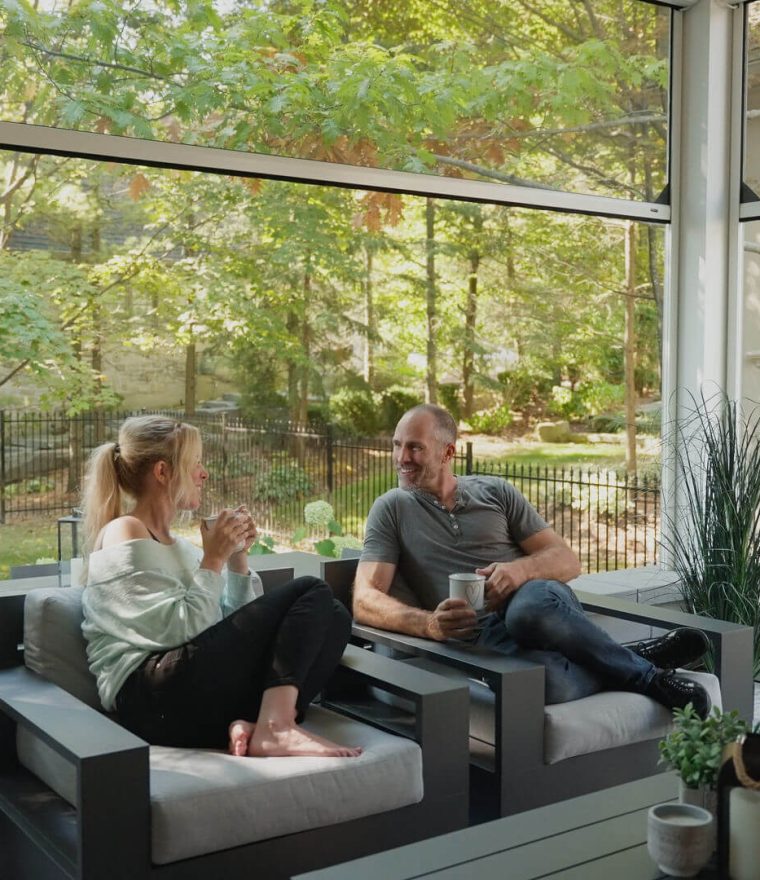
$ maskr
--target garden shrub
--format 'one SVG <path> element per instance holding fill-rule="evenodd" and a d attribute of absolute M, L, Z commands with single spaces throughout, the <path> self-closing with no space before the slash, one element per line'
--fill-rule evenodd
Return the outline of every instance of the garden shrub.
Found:
<path fill-rule="evenodd" d="M 328 401 L 321 402 L 309 403 L 307 407 L 307 422 L 313 425 L 322 426 L 329 422 L 330 418 L 330 409 Z"/>
<path fill-rule="evenodd" d="M 499 372 L 497 377 L 504 402 L 514 411 L 521 411 L 543 399 L 550 391 L 553 384 L 551 374 L 542 364 L 528 360 L 521 359 L 520 364 L 511 369 Z"/>
<path fill-rule="evenodd" d="M 509 407 L 505 404 L 488 410 L 483 410 L 473 414 L 468 420 L 469 425 L 474 432 L 495 435 L 502 433 L 505 429 L 511 425 L 513 421 L 513 415 Z"/>
<path fill-rule="evenodd" d="M 615 419 L 615 413 L 624 404 L 624 390 L 623 385 L 596 380 L 598 381 L 580 383 L 572 389 L 564 386 L 552 386 L 552 398 L 548 407 L 550 414 L 574 421 L 589 417 L 602 416 L 606 419 Z"/>
<path fill-rule="evenodd" d="M 421 396 L 400 385 L 392 385 L 381 392 L 380 411 L 380 429 L 392 431 L 405 412 L 415 406 L 424 402 Z"/>
<path fill-rule="evenodd" d="M 256 460 L 247 455 L 235 455 L 227 459 L 224 465 L 224 472 L 227 477 L 232 478 L 253 475 L 257 473 L 258 468 Z"/>
<path fill-rule="evenodd" d="M 625 391 L 622 384 L 600 381 L 581 383 L 578 389 L 578 393 L 586 409 L 588 415 L 595 416 L 616 411 L 625 404 Z"/>
<path fill-rule="evenodd" d="M 341 389 L 330 398 L 329 407 L 330 420 L 338 429 L 348 434 L 360 436 L 373 436 L 379 429 L 377 403 L 372 392 L 365 389 Z"/>
<path fill-rule="evenodd" d="M 261 502 L 280 502 L 307 495 L 312 491 L 312 482 L 307 472 L 295 462 L 273 466 L 257 478 L 252 494 L 253 500 Z"/>
<path fill-rule="evenodd" d="M 554 385 L 551 390 L 551 398 L 548 403 L 548 410 L 551 415 L 557 417 L 561 417 L 571 421 L 576 421 L 586 415 L 587 411 L 580 393 L 576 390 L 564 386 Z"/>
<path fill-rule="evenodd" d="M 461 412 L 460 387 L 458 383 L 440 383 L 438 386 L 438 391 L 440 398 L 439 404 L 446 409 L 457 422 L 461 419 Z"/>

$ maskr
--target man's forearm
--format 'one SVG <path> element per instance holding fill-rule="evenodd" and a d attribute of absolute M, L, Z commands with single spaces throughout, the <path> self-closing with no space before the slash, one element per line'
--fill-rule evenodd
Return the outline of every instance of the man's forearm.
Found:
<path fill-rule="evenodd" d="M 379 590 L 368 589 L 355 592 L 353 610 L 355 620 L 359 623 L 422 638 L 430 638 L 429 625 L 432 616 L 431 612 L 410 606 Z"/>
<path fill-rule="evenodd" d="M 529 580 L 540 579 L 547 579 L 558 580 L 566 583 L 581 574 L 580 564 L 574 553 L 565 547 L 559 546 L 552 546 L 521 558 L 515 561 L 516 565 L 520 566 L 520 576 L 523 583 Z"/>

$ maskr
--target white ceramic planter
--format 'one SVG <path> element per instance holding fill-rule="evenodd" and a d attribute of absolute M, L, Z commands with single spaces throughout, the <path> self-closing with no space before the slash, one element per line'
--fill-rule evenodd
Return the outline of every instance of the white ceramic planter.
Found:
<path fill-rule="evenodd" d="M 713 850 L 711 842 L 713 818 L 709 812 L 700 807 L 687 804 L 666 803 L 651 807 L 648 813 L 647 838 L 648 852 L 660 869 L 665 873 L 674 877 L 694 877 L 708 861 Z"/>

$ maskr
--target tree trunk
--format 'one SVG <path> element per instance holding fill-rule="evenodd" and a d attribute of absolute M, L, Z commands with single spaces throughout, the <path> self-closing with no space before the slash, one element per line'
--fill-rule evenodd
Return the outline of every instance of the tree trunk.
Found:
<path fill-rule="evenodd" d="M 82 260 L 83 248 L 83 232 L 81 223 L 75 223 L 71 229 L 70 242 L 70 252 L 72 261 L 79 264 Z"/>
<path fill-rule="evenodd" d="M 474 394 L 473 379 L 474 373 L 475 339 L 478 305 L 478 274 L 481 257 L 481 235 L 483 227 L 483 220 L 482 211 L 478 205 L 477 213 L 473 219 L 473 226 L 475 245 L 470 252 L 469 259 L 470 268 L 465 309 L 464 344 L 462 372 L 463 388 L 463 415 L 466 420 L 472 416 L 474 407 Z"/>
<path fill-rule="evenodd" d="M 31 179 L 33 183 L 26 195 L 22 200 L 22 204 L 28 203 L 33 195 L 36 170 L 40 156 L 22 158 L 20 154 L 14 154 L 12 160 L 7 163 L 5 180 L 0 188 L 1 193 L 0 202 L 2 209 L 2 221 L 0 225 L 0 251 L 8 248 L 12 234 L 18 223 L 20 212 L 14 213 L 14 203 L 25 182 Z M 28 110 L 24 110 L 24 121 L 26 121 Z"/>
<path fill-rule="evenodd" d="M 2 223 L 0 227 L 0 250 L 6 249 L 9 243 L 11 234 L 13 227 L 13 216 L 12 212 L 13 198 L 13 187 L 15 183 L 17 164 L 18 166 L 18 158 L 15 154 L 12 161 L 8 162 L 6 169 L 6 174 L 3 188 L 6 194 L 2 201 L 3 216 Z"/>
<path fill-rule="evenodd" d="M 366 329 L 363 364 L 363 377 L 371 388 L 374 380 L 374 341 L 376 337 L 376 323 L 374 303 L 373 278 L 373 246 L 369 241 L 365 247 L 366 260 L 365 264 L 364 295 L 364 314 Z"/>
<path fill-rule="evenodd" d="M 99 389 L 95 399 L 100 400 L 100 395 L 105 379 L 103 372 L 103 340 L 101 318 L 101 306 L 96 302 L 92 303 L 93 339 L 91 354 L 91 366 Z M 105 419 L 103 410 L 101 406 L 96 406 L 94 413 L 94 441 L 99 444 L 105 441 Z"/>
<path fill-rule="evenodd" d="M 636 353 L 635 315 L 636 273 L 636 224 L 632 221 L 627 221 L 625 239 L 625 261 L 626 283 L 624 346 L 625 404 L 626 439 L 626 469 L 629 474 L 635 474 L 637 469 L 636 450 L 636 398 L 635 375 Z"/>
<path fill-rule="evenodd" d="M 288 408 L 289 417 L 296 422 L 298 416 L 298 365 L 297 358 L 290 353 L 286 353 L 287 363 L 287 386 Z M 286 326 L 291 342 L 294 346 L 299 333 L 299 319 L 298 315 L 295 311 L 291 310 L 287 313 Z"/>
<path fill-rule="evenodd" d="M 308 404 L 310 381 L 311 330 L 308 316 L 309 312 L 308 306 L 311 296 L 311 276 L 308 271 L 304 277 L 303 287 L 304 301 L 304 313 L 301 327 L 302 351 L 302 361 L 300 371 L 298 409 L 297 418 L 300 423 L 305 424 L 308 419 Z"/>
<path fill-rule="evenodd" d="M 81 488 L 82 462 L 84 461 L 84 438 L 82 415 L 72 417 L 69 421 L 69 460 L 67 486 L 67 493 L 72 494 L 78 493 Z"/>
<path fill-rule="evenodd" d="M 196 347 L 194 342 L 190 342 L 186 347 L 185 376 L 185 414 L 192 417 L 195 414 L 196 402 Z"/>
<path fill-rule="evenodd" d="M 427 355 L 426 378 L 426 392 L 425 399 L 427 403 L 437 404 L 437 334 L 438 326 L 437 303 L 437 290 L 435 260 L 435 201 L 429 197 L 426 201 L 426 300 L 427 322 Z"/>

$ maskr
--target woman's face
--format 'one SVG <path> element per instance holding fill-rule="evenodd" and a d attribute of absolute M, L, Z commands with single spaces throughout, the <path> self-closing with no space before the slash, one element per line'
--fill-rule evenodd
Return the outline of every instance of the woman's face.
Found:
<path fill-rule="evenodd" d="M 192 510 L 197 510 L 201 504 L 202 491 L 204 482 L 208 479 L 208 471 L 204 468 L 199 451 L 199 455 L 191 470 L 191 480 L 194 488 L 191 496 L 188 498 L 187 509 Z"/>

